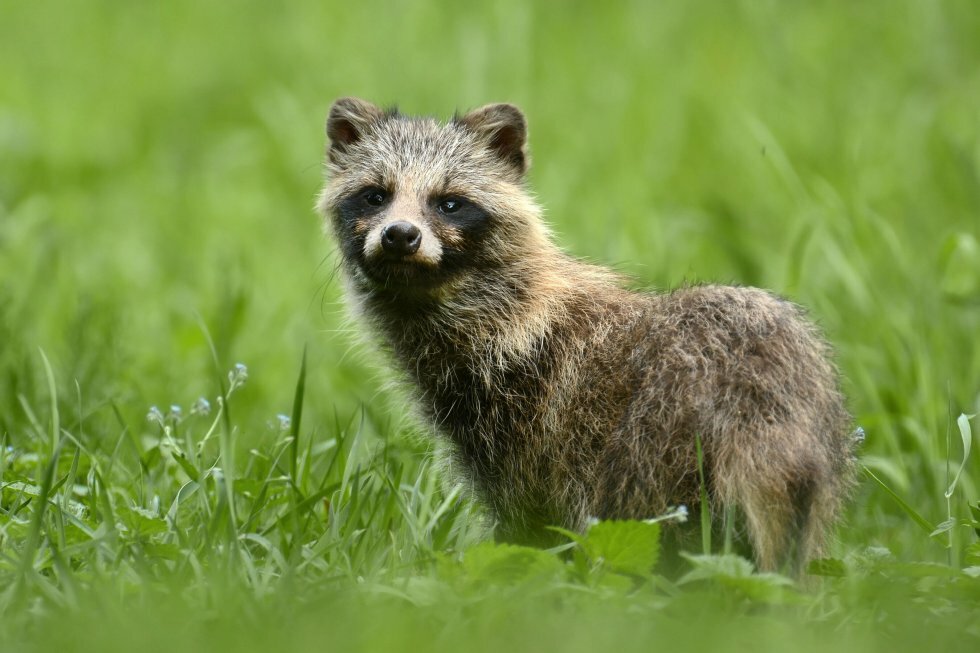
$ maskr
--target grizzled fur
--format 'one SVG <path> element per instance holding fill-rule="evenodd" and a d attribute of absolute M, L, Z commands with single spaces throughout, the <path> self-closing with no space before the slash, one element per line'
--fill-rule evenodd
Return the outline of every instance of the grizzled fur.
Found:
<path fill-rule="evenodd" d="M 336 101 L 327 120 L 329 178 L 318 203 L 340 245 L 350 301 L 356 314 L 370 324 L 415 390 L 421 413 L 449 445 L 453 461 L 497 519 L 499 534 L 514 541 L 540 541 L 548 524 L 581 531 L 590 518 L 651 518 L 681 503 L 695 508 L 700 502 L 696 439 L 701 438 L 709 499 L 713 515 L 740 514 L 758 565 L 765 570 L 800 564 L 821 554 L 851 477 L 849 422 L 828 347 L 797 306 L 759 289 L 697 285 L 661 295 L 628 291 L 612 272 L 573 259 L 555 247 L 523 180 L 528 166 L 525 118 L 514 105 L 489 105 L 444 124 L 384 111 L 362 100 L 347 98 Z"/>

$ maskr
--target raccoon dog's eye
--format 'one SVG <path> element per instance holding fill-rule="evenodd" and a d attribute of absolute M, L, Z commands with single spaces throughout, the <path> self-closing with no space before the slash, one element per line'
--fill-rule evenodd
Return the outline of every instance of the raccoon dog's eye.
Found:
<path fill-rule="evenodd" d="M 463 199 L 456 197 L 449 197 L 440 201 L 436 208 L 443 214 L 451 214 L 456 212 L 462 208 L 465 202 Z"/>
<path fill-rule="evenodd" d="M 362 192 L 362 197 L 367 204 L 374 207 L 382 206 L 388 198 L 387 192 L 382 189 L 375 187 L 371 187 Z"/>

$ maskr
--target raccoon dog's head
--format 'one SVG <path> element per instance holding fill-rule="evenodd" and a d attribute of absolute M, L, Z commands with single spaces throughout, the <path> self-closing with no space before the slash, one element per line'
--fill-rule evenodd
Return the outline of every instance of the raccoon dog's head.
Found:
<path fill-rule="evenodd" d="M 493 276 L 495 270 L 526 258 L 528 253 L 548 242 L 538 209 L 523 186 L 529 160 L 526 151 L 526 122 L 520 110 L 510 104 L 491 104 L 442 124 L 428 118 L 406 117 L 356 98 L 342 98 L 333 104 L 327 122 L 329 178 L 317 205 L 330 222 L 341 249 L 344 266 L 356 289 L 406 298 L 445 298 L 461 287 Z"/>

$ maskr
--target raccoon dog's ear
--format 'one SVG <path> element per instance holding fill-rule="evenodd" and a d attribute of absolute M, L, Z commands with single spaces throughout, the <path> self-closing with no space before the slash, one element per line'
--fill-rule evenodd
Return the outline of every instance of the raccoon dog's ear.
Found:
<path fill-rule="evenodd" d="M 524 114 L 513 104 L 500 103 L 487 105 L 472 111 L 461 117 L 456 118 L 456 122 L 467 127 L 484 139 L 489 147 L 505 162 L 514 168 L 522 177 L 529 167 L 529 158 L 526 151 L 527 125 Z"/>
<path fill-rule="evenodd" d="M 337 163 L 340 156 L 347 152 L 348 148 L 361 139 L 367 130 L 375 123 L 384 117 L 383 111 L 371 103 L 357 98 L 347 97 L 336 100 L 329 113 L 326 126 L 326 132 L 330 142 L 328 154 L 332 162 Z"/>

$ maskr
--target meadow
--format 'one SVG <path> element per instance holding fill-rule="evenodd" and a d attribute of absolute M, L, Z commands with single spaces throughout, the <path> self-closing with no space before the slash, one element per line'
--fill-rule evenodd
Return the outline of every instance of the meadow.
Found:
<path fill-rule="evenodd" d="M 133 3 L 0 2 L 0 650 L 416 650 L 647 650 L 652 646 L 769 650 L 972 650 L 980 644 L 980 443 L 980 321 L 980 10 L 971 0 L 833 2 L 449 2 Z M 561 245 L 576 256 L 615 267 L 643 287 L 664 290 L 690 282 L 711 281 L 766 287 L 807 306 L 834 346 L 855 422 L 866 431 L 859 483 L 831 553 L 801 586 L 718 551 L 690 551 L 690 571 L 678 580 L 656 574 L 657 524 L 602 522 L 557 552 L 494 544 L 484 515 L 441 466 L 377 353 L 344 312 L 335 247 L 311 208 L 322 181 L 323 123 L 331 101 L 346 94 L 443 118 L 490 101 L 514 101 L 528 114 L 533 162 L 529 181 Z"/>

